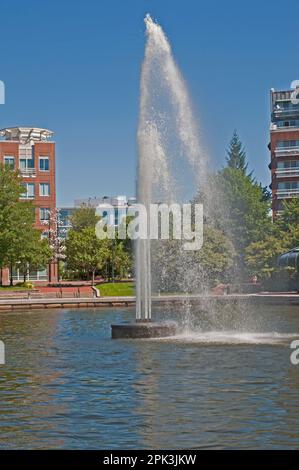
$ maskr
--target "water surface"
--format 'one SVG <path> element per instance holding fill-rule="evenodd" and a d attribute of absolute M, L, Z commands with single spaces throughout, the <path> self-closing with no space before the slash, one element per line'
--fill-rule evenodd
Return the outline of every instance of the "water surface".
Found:
<path fill-rule="evenodd" d="M 0 366 L 0 447 L 4 449 L 23 448 L 27 449 L 60 448 L 78 449 L 189 448 L 299 448 L 299 368 L 290 364 L 290 342 L 299 335 L 299 307 L 269 307 L 249 311 L 217 312 L 213 315 L 193 310 L 196 331 L 191 333 L 182 332 L 173 340 L 115 341 L 110 340 L 110 324 L 132 318 L 133 311 L 124 309 L 97 309 L 47 310 L 17 313 L 0 313 L 0 337 L 6 344 L 6 366 Z"/>

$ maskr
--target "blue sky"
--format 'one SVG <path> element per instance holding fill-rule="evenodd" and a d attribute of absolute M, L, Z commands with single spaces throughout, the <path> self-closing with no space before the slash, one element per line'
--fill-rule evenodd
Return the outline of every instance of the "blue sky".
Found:
<path fill-rule="evenodd" d="M 1 3 L 0 54 L 0 79 L 6 83 L 6 104 L 0 107 L 0 127 L 19 125 L 45 127 L 54 131 L 57 144 L 57 201 L 59 205 L 71 205 L 75 198 L 99 195 L 135 194 L 136 140 L 135 136 L 138 116 L 139 75 L 145 43 L 143 17 L 148 11 L 162 25 L 171 42 L 176 60 L 181 68 L 188 85 L 199 121 L 202 138 L 214 165 L 222 166 L 226 147 L 235 127 L 246 147 L 250 166 L 264 185 L 269 183 L 268 162 L 269 88 L 288 88 L 292 80 L 299 79 L 299 30 L 298 26 L 299 8 L 298 0 L 291 0 L 286 4 L 276 0 L 243 2 L 232 0 L 205 1 L 199 0 L 78 0 L 42 2 L 34 0 Z"/>

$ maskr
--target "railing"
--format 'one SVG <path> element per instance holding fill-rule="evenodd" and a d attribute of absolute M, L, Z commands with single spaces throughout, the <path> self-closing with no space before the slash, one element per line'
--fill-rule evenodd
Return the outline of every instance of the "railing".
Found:
<path fill-rule="evenodd" d="M 299 167 L 298 169 L 294 169 L 295 168 L 291 169 L 277 169 L 275 170 L 275 174 L 277 178 L 288 177 L 299 177 Z"/>
<path fill-rule="evenodd" d="M 288 156 L 293 155 L 299 155 L 299 147 L 287 147 L 285 148 L 277 148 L 275 151 L 275 155 L 278 157 Z"/>
<path fill-rule="evenodd" d="M 293 189 L 287 190 L 283 189 L 281 190 L 277 190 L 276 195 L 278 200 L 279 199 L 291 198 L 295 196 L 299 196 L 299 189 Z"/>
<path fill-rule="evenodd" d="M 299 117 L 299 108 L 289 108 L 291 109 L 284 108 L 286 109 L 280 108 L 282 109 L 274 109 L 273 112 L 275 116 L 291 116 L 298 115 Z"/>
<path fill-rule="evenodd" d="M 271 131 L 276 131 L 274 130 L 280 131 L 284 130 L 287 131 L 289 129 L 294 129 L 299 128 L 299 122 L 294 125 L 287 125 L 289 126 L 282 125 L 280 126 L 274 123 L 271 123 L 270 128 Z"/>
<path fill-rule="evenodd" d="M 28 169 L 20 169 L 20 172 L 22 176 L 27 177 L 31 177 L 36 175 L 36 171 L 33 167 L 32 169 L 26 168 Z"/>

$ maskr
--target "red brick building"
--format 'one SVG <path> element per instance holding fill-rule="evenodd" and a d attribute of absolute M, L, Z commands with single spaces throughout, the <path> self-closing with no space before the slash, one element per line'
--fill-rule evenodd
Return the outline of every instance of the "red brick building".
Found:
<path fill-rule="evenodd" d="M 271 90 L 271 119 L 270 138 L 271 164 L 270 162 L 271 175 L 272 203 L 273 217 L 276 217 L 282 209 L 283 205 L 283 201 L 288 200 L 293 197 L 299 197 L 299 105 L 295 99 L 298 90 L 299 95 L 299 87 L 294 90 L 280 91 Z"/>
<path fill-rule="evenodd" d="M 35 206 L 36 220 L 35 226 L 41 230 L 43 236 L 47 236 L 47 227 L 42 223 L 49 218 L 49 212 L 56 208 L 55 156 L 55 144 L 52 140 L 53 132 L 46 129 L 23 127 L 16 127 L 14 128 L 5 128 L 0 131 L 0 162 L 19 170 L 24 188 L 24 193 L 21 199 L 29 199 L 33 201 Z M 30 272 L 30 280 L 38 283 L 53 282 L 57 282 L 57 268 L 54 263 L 42 270 L 37 272 Z M 2 280 L 4 284 L 8 282 L 9 276 L 8 268 L 2 271 Z M 23 280 L 22 274 L 16 269 L 13 275 L 15 282 Z"/>

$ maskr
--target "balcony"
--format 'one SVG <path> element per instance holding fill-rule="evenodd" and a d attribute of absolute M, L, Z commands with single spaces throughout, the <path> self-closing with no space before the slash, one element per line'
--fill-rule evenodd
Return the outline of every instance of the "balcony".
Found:
<path fill-rule="evenodd" d="M 275 117 L 276 118 L 284 118 L 289 117 L 293 118 L 297 116 L 299 117 L 299 107 L 295 108 L 285 108 L 275 109 L 273 110 L 273 114 Z"/>
<path fill-rule="evenodd" d="M 299 196 L 299 189 L 281 189 L 276 191 L 276 198 L 279 199 L 285 199 Z"/>
<path fill-rule="evenodd" d="M 287 147 L 283 148 L 277 148 L 275 151 L 275 155 L 277 158 L 287 156 L 299 155 L 299 147 Z"/>
<path fill-rule="evenodd" d="M 293 168 L 289 169 L 276 169 L 275 171 L 275 175 L 277 178 L 294 177 L 299 177 L 299 168 Z"/>
<path fill-rule="evenodd" d="M 19 170 L 21 175 L 21 176 L 26 177 L 35 177 L 36 175 L 36 170 L 33 168 L 29 168 L 25 169 L 21 169 Z"/>
<path fill-rule="evenodd" d="M 294 130 L 299 129 L 299 121 L 297 118 L 296 121 L 298 121 L 298 123 L 297 123 L 293 125 L 287 125 L 280 126 L 275 123 L 275 122 L 270 124 L 270 131 L 280 131 L 278 132 Z"/>

